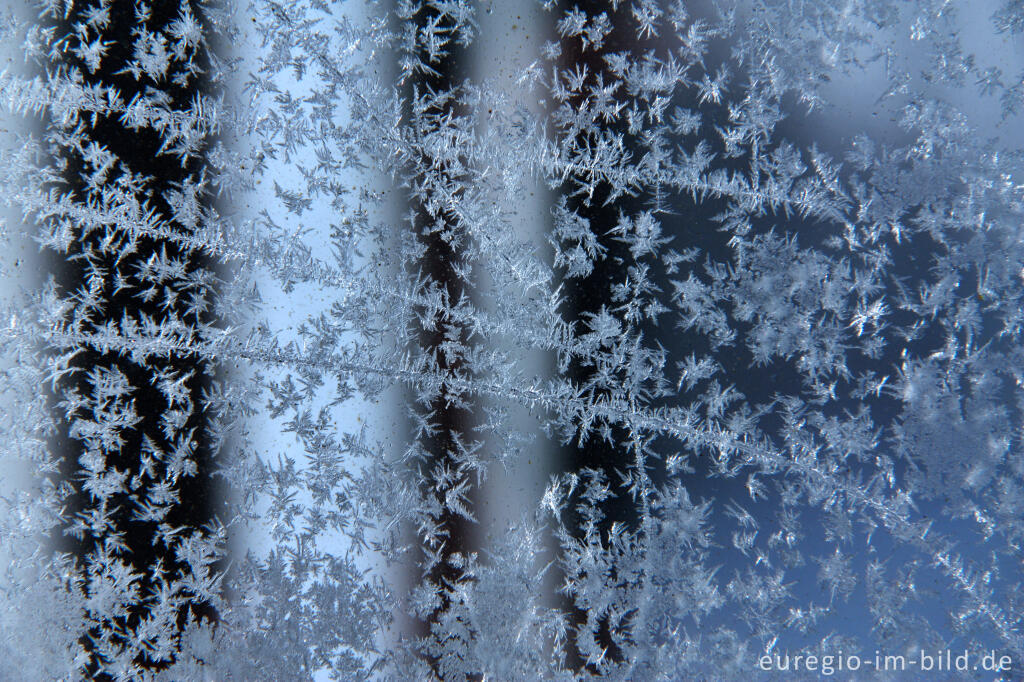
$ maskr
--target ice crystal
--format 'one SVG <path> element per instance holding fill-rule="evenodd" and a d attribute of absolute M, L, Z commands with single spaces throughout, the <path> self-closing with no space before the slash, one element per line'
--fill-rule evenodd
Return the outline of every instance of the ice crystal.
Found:
<path fill-rule="evenodd" d="M 5 300 L 0 327 L 5 480 L 0 491 L 0 565 L 4 566 L 0 669 L 5 679 L 747 679 L 782 654 L 871 658 L 947 650 L 1012 662 L 994 673 L 1010 680 L 1022 670 L 1020 548 L 1024 533 L 1024 352 L 1024 184 L 1020 184 L 1020 56 L 999 37 L 1022 32 L 1020 4 L 890 0 L 514 2 L 447 0 L 153 3 L 92 0 L 15 8 L 1 22 L 11 66 L 0 75 Z"/>

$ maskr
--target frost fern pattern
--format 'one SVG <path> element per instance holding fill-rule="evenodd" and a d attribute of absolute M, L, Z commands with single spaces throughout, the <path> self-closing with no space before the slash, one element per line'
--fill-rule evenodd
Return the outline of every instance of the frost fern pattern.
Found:
<path fill-rule="evenodd" d="M 1021 33 L 1023 10 L 1007 1 L 981 17 L 968 1 L 693 2 L 657 0 L 471 2 L 467 0 L 123 3 L 50 1 L 3 18 L 4 45 L 19 45 L 19 61 L 0 75 L 4 220 L 9 254 L 32 244 L 31 266 L 4 256 L 4 466 L 14 473 L 0 492 L 3 595 L 1 677 L 53 679 L 740 679 L 763 674 L 762 656 L 893 653 L 949 649 L 1009 656 L 1004 680 L 1020 674 L 1024 652 L 1020 574 L 1024 510 L 1024 257 L 1020 119 L 1022 66 L 1000 40 Z"/>

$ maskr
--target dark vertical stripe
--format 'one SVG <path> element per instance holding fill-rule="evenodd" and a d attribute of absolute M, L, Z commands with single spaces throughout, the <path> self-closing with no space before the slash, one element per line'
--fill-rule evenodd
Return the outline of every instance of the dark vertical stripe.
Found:
<path fill-rule="evenodd" d="M 207 424 L 200 395 L 209 387 L 208 368 L 200 358 L 150 358 L 145 368 L 113 353 L 104 354 L 84 346 L 72 364 L 79 372 L 60 383 L 54 397 L 55 402 L 74 389 L 86 396 L 94 390 L 87 373 L 99 366 L 113 367 L 125 375 L 134 389 L 135 408 L 142 420 L 133 428 L 120 430 L 124 443 L 118 455 L 108 458 L 107 467 L 126 471 L 130 479 L 141 472 L 140 455 L 145 435 L 166 451 L 173 446 L 161 427 L 161 418 L 168 406 L 166 399 L 151 381 L 160 370 L 192 374 L 185 387 L 193 405 L 192 414 L 173 437 L 193 431 L 195 476 L 178 478 L 177 490 L 180 501 L 164 520 L 169 525 L 183 527 L 186 534 L 212 521 L 216 490 L 210 476 L 213 453 L 203 437 Z M 120 259 L 98 249 L 104 235 L 94 233 L 83 238 L 79 234 L 66 254 L 49 253 L 49 267 L 64 298 L 89 285 L 83 256 L 91 252 L 93 262 L 108 273 L 100 294 L 106 304 L 95 313 L 93 327 L 120 320 L 124 314 L 137 318 L 144 314 L 159 322 L 175 315 L 191 324 L 214 322 L 210 312 L 187 316 L 183 301 L 165 308 L 158 297 L 148 302 L 137 298 L 138 288 L 115 291 L 115 272 L 130 278 L 151 255 L 161 253 L 186 262 L 189 272 L 212 274 L 212 263 L 198 253 L 184 253 L 172 243 L 142 238 L 137 252 Z M 188 228 L 176 222 L 163 193 L 202 171 L 209 138 L 197 155 L 181 162 L 178 157 L 161 153 L 161 134 L 149 128 L 131 130 L 116 116 L 98 116 L 93 123 L 86 117 L 85 138 L 110 150 L 124 167 L 149 178 L 145 197 L 173 229 L 187 234 Z M 86 85 L 115 86 L 126 103 L 143 94 L 148 79 L 121 72 L 133 58 L 133 29 L 139 28 L 132 1 L 116 0 L 110 6 L 110 21 L 101 38 L 109 44 L 100 69 L 90 72 L 85 61 L 69 50 L 64 52 L 65 65 L 81 74 Z M 144 497 L 122 489 L 111 498 L 119 507 L 114 517 L 116 529 L 129 549 L 127 560 L 142 576 L 142 594 L 156 585 L 152 571 L 159 561 L 171 576 L 190 569 L 157 540 L 157 524 L 133 519 L 135 503 Z M 81 486 L 80 458 L 84 453 L 84 442 L 71 434 L 74 417 L 89 418 L 82 409 L 68 421 L 62 410 L 57 413 L 65 429 L 57 435 L 56 451 L 63 453 L 60 476 L 74 487 L 64 514 L 67 520 L 89 512 L 94 503 Z M 81 173 L 84 163 L 76 149 L 55 147 L 55 161 L 65 163 L 62 191 L 70 191 L 76 203 L 85 203 L 90 195 Z M 167 79 L 157 85 L 173 110 L 186 110 L 196 94 L 210 91 L 211 85 L 202 74 L 186 84 L 176 84 Z M 77 539 L 66 535 L 57 539 L 59 549 L 72 553 L 82 571 L 87 570 L 91 553 L 105 540 L 103 535 Z M 178 3 L 157 3 L 146 25 L 152 31 L 162 30 L 177 17 Z M 66 18 L 55 25 L 58 35 L 69 35 L 94 6 L 77 2 Z M 183 627 L 190 611 L 195 617 L 215 619 L 217 615 L 209 604 L 193 601 L 179 610 L 178 627 Z M 145 605 L 138 605 L 121 621 L 130 632 L 146 614 Z M 211 66 L 205 47 L 201 46 L 192 57 L 205 75 Z M 156 671 L 170 662 L 145 658 L 135 663 Z M 88 668 L 89 675 L 104 679 L 100 662 L 94 658 Z M 199 2 L 191 2 L 191 11 L 202 27 L 204 16 Z M 106 177 L 109 184 L 123 173 L 117 168 Z M 83 635 L 83 643 L 91 650 L 89 635 Z"/>

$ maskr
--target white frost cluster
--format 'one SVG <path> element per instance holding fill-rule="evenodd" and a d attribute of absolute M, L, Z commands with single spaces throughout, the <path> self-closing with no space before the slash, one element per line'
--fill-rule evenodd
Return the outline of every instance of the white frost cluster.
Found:
<path fill-rule="evenodd" d="M 1024 534 L 1024 183 L 1020 182 L 1024 4 L 949 0 L 611 0 L 601 3 L 442 0 L 153 3 L 51 0 L 4 17 L 2 39 L 25 58 L 0 74 L 0 102 L 7 124 L 0 149 L 6 244 L 38 243 L 30 275 L 5 258 L 0 334 L 3 485 L 0 490 L 0 678 L 156 680 L 427 679 L 750 679 L 764 654 L 901 653 L 947 649 L 1011 656 L 1004 680 L 1024 670 L 1021 569 Z M 535 45 L 535 59 L 508 78 L 479 75 L 490 43 Z M 523 228 L 525 205 L 542 206 L 539 240 Z M 513 523 L 497 524 L 491 507 L 514 503 Z"/>

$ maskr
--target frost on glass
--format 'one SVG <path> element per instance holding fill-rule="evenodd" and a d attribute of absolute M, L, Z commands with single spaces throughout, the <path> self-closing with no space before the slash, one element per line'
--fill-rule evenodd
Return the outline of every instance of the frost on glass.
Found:
<path fill-rule="evenodd" d="M 949 651 L 1011 662 L 993 676 L 1021 674 L 1024 332 L 1021 143 L 1024 8 L 1018 2 L 856 1 L 371 2 L 137 3 L 101 1 L 15 6 L 2 19 L 8 66 L 0 75 L 4 293 L 0 335 L 4 478 L 0 494 L 0 677 L 7 679 L 738 679 L 819 673 L 776 670 L 787 653 L 845 660 Z"/>

